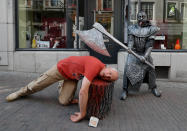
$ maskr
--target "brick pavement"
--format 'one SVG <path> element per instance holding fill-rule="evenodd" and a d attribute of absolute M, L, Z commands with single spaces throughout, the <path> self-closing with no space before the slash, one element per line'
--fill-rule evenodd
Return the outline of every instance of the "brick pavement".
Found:
<path fill-rule="evenodd" d="M 139 93 L 130 94 L 126 101 L 120 101 L 119 97 L 121 93 L 121 81 L 119 81 L 115 84 L 115 88 L 114 90 L 112 108 L 110 113 L 105 119 L 100 121 L 97 128 L 93 128 L 88 126 L 88 120 L 83 120 L 78 123 L 72 123 L 69 119 L 70 114 L 71 114 L 78 110 L 78 105 L 62 106 L 58 103 L 57 96 L 57 88 L 56 90 L 57 83 L 44 90 L 35 94 L 29 96 L 10 103 L 5 101 L 5 97 L 10 93 L 15 91 L 29 82 L 38 76 L 38 74 L 32 74 L 9 72 L 0 72 L 0 131 L 93 131 L 160 131 L 187 131 L 187 83 L 182 83 L 162 81 L 157 81 L 157 85 L 162 91 L 162 97 L 158 98 L 154 97 L 151 93 L 147 91 L 146 85 L 143 85 Z"/>

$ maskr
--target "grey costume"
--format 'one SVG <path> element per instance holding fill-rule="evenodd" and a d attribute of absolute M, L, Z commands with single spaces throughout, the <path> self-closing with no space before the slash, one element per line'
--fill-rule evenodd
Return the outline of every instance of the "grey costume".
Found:
<path fill-rule="evenodd" d="M 139 12 L 137 16 L 138 18 L 138 24 L 130 25 L 128 28 L 129 33 L 128 42 L 128 48 L 132 50 L 142 58 L 141 60 L 140 60 L 133 55 L 132 54 L 128 54 L 127 59 L 125 66 L 123 80 L 123 89 L 124 91 L 121 98 L 123 101 L 126 97 L 126 93 L 128 93 L 128 87 L 130 83 L 134 89 L 135 87 L 138 91 L 140 87 L 143 82 L 149 83 L 148 84 L 150 89 L 152 89 L 152 93 L 156 96 L 160 97 L 160 93 L 156 91 L 156 85 L 155 80 L 156 82 L 156 77 L 155 70 L 151 68 L 151 67 L 144 63 L 145 59 L 151 63 L 153 65 L 153 61 L 151 56 L 151 52 L 154 42 L 154 36 L 153 36 L 159 29 L 158 27 L 154 26 L 152 26 L 148 20 L 146 15 L 145 12 Z"/>
<path fill-rule="evenodd" d="M 145 75 L 148 75 L 148 78 L 149 88 L 153 88 L 156 86 L 155 81 L 156 77 L 155 74 L 155 70 L 150 67 L 144 63 L 143 63 L 133 55 L 128 53 L 127 60 L 125 67 L 123 82 L 123 89 L 124 87 L 127 91 L 128 83 L 129 83 L 128 80 L 129 80 L 132 86 L 136 88 L 139 88 L 145 77 Z M 154 41 L 153 37 L 152 36 L 157 30 L 158 32 L 158 28 L 154 26 L 150 26 L 142 28 L 137 24 L 129 26 L 128 31 L 129 29 L 129 38 L 128 47 L 139 55 L 147 57 L 146 59 L 151 63 L 153 63 L 151 55 L 145 56 L 146 52 L 150 50 L 152 48 Z M 147 73 L 149 74 L 146 74 Z"/>

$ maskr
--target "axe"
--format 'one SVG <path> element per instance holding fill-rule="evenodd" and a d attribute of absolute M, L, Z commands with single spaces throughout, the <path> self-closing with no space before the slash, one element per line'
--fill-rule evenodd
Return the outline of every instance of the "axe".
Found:
<path fill-rule="evenodd" d="M 101 32 L 94 28 L 93 28 L 89 30 L 86 30 L 82 31 L 78 30 L 73 31 L 80 36 L 78 37 L 89 47 L 100 54 L 110 57 L 110 55 L 107 50 L 105 45 L 104 42 L 103 36 Z"/>
<path fill-rule="evenodd" d="M 131 50 L 129 50 L 129 48 L 123 44 L 123 43 L 116 39 L 116 38 L 106 31 L 104 27 L 100 24 L 96 22 L 95 23 L 93 26 L 94 28 L 98 30 L 98 31 L 102 33 L 108 37 L 121 46 L 126 50 L 127 50 L 127 52 L 132 54 L 137 58 L 141 60 L 141 57 L 133 51 Z M 149 61 L 145 60 L 145 63 L 151 67 L 151 68 L 155 69 L 154 65 L 152 65 Z"/>

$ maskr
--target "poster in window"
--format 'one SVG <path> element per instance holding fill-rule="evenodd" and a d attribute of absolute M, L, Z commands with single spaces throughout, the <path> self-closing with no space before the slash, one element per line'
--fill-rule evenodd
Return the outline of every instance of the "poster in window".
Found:
<path fill-rule="evenodd" d="M 168 2 L 167 9 L 167 17 L 168 19 L 172 19 L 175 20 L 176 18 L 176 3 L 174 2 Z"/>

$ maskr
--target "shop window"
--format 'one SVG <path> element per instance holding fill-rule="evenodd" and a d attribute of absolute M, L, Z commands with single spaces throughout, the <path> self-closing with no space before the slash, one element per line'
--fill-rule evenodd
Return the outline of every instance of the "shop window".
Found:
<path fill-rule="evenodd" d="M 163 51 L 168 50 L 173 50 L 178 51 L 183 50 L 183 51 L 187 49 L 187 2 L 180 0 L 170 0 L 150 2 L 145 2 L 140 0 L 141 6 L 141 10 L 145 11 L 148 16 L 148 18 L 152 24 L 157 26 L 161 29 L 155 35 L 155 40 L 154 49 L 159 49 Z M 138 11 L 138 1 L 136 0 L 132 0 L 131 5 L 130 24 L 134 24 L 137 22 L 136 19 Z"/>
<path fill-rule="evenodd" d="M 93 19 L 97 22 L 101 23 L 104 27 L 109 33 L 113 34 L 113 19 L 114 21 L 113 16 L 113 0 L 97 0 L 96 3 L 97 7 L 96 5 L 96 11 L 94 12 L 94 16 L 95 18 Z"/>
<path fill-rule="evenodd" d="M 153 20 L 153 7 L 154 3 L 152 2 L 141 2 L 141 9 L 139 10 L 141 10 L 145 12 L 146 12 L 147 15 L 149 20 Z M 136 2 L 132 2 L 131 5 L 131 17 L 130 15 L 131 19 L 131 22 L 136 22 L 138 10 L 138 3 Z"/>
<path fill-rule="evenodd" d="M 17 48 L 28 49 L 39 49 L 44 50 L 42 49 L 63 48 L 74 48 L 74 44 L 75 36 L 73 33 L 73 25 L 75 25 L 76 13 L 76 0 L 17 0 L 17 6 L 18 4 L 17 13 L 17 22 L 18 26 L 17 30 L 18 34 L 18 39 Z M 72 42 L 67 42 L 70 41 Z"/>
<path fill-rule="evenodd" d="M 160 27 L 160 31 L 157 34 L 155 43 L 154 48 L 157 49 L 168 50 L 166 49 L 177 50 L 183 50 L 187 49 L 187 21 L 186 23 L 187 16 L 186 18 L 187 3 L 185 2 L 180 2 L 180 0 L 177 0 L 173 1 L 166 1 L 165 6 L 164 4 L 166 11 L 162 15 L 165 19 L 164 21 L 160 20 L 160 15 L 163 12 L 158 12 L 159 14 L 156 14 L 156 25 Z M 159 4 L 156 4 L 160 7 L 163 7 Z"/>

